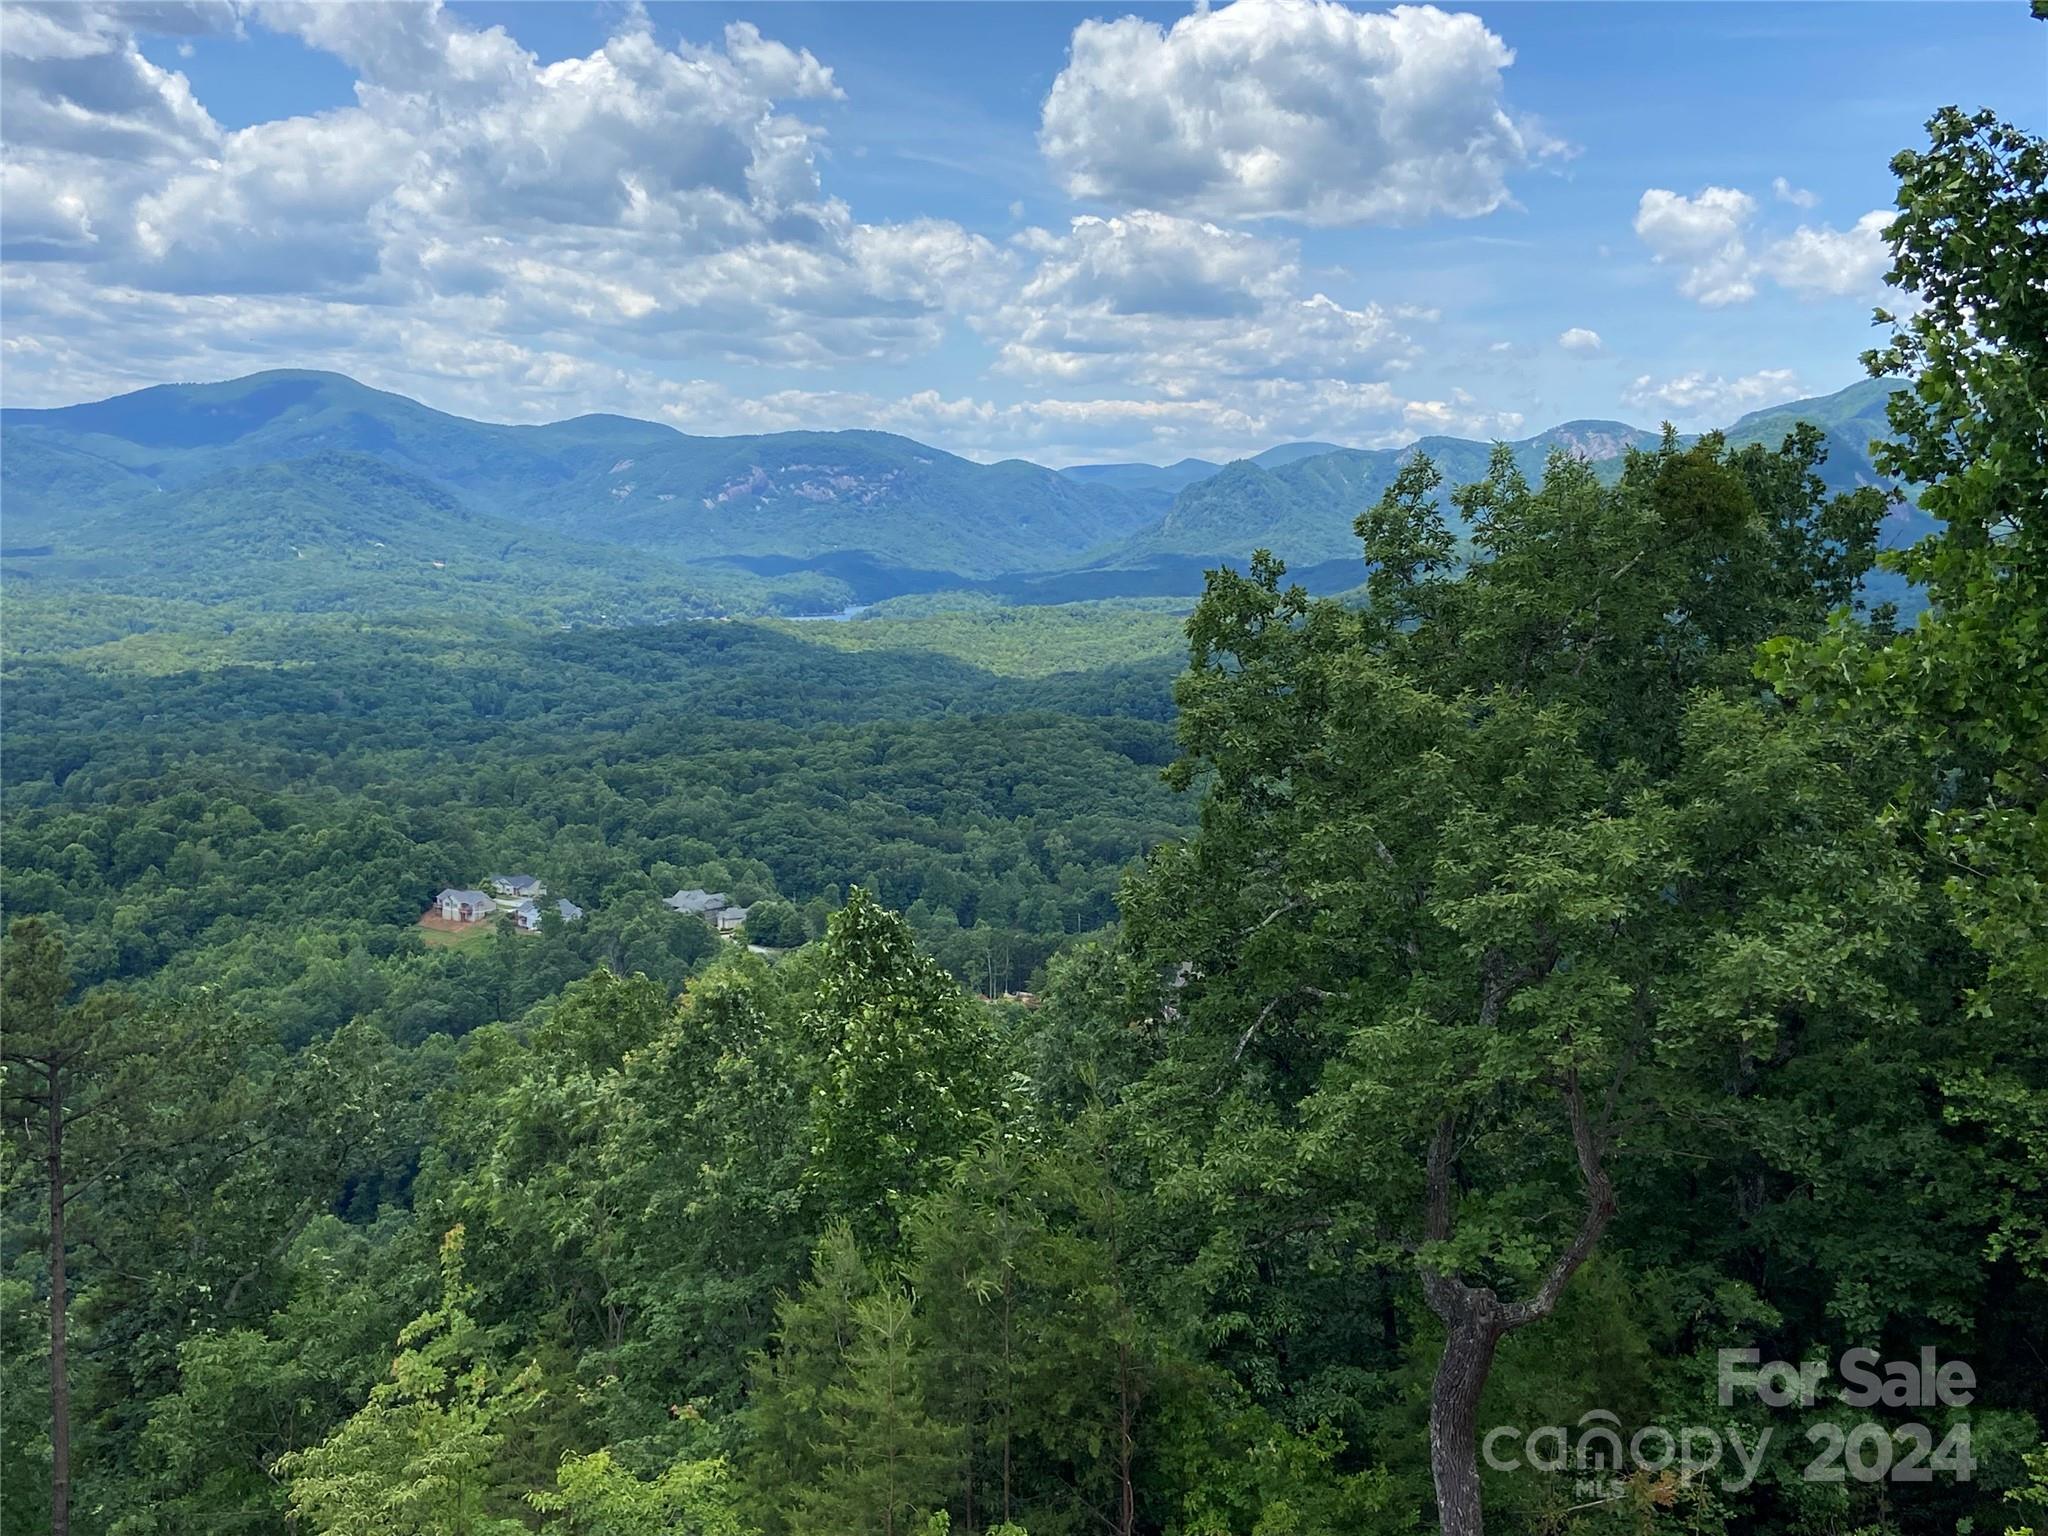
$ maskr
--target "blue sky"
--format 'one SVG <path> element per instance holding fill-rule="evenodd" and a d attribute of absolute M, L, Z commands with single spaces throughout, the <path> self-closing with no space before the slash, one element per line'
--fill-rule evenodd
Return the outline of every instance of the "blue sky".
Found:
<path fill-rule="evenodd" d="M 1513 436 L 1582 416 L 1697 427 L 1852 381 L 1882 289 L 1886 164 L 1939 104 L 1986 105 L 2039 132 L 2048 118 L 2048 31 L 2019 0 L 1931 5 L 1531 4 L 1377 10 L 1313 0 L 1242 0 L 1226 8 L 1044 4 L 6 6 L 0 388 L 9 404 L 55 404 L 145 384 L 291 366 L 335 368 L 450 410 L 510 421 L 619 410 L 703 432 L 878 426 L 985 459 L 1015 454 L 1045 461 L 1235 455 L 1298 437 L 1383 446 L 1433 431 Z"/>

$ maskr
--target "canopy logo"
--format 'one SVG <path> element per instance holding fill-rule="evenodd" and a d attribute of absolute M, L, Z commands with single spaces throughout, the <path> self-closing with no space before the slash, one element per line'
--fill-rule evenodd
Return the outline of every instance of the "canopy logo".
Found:
<path fill-rule="evenodd" d="M 1884 1360 L 1875 1349 L 1853 1348 L 1834 1361 L 1763 1362 L 1757 1349 L 1719 1351 L 1718 1403 L 1732 1409 L 1749 1400 L 1772 1409 L 1820 1409 L 1824 1415 L 1805 1425 L 1802 1439 L 1815 1450 L 1800 1475 L 1808 1482 L 1930 1483 L 1938 1474 L 1969 1482 L 1974 1472 L 1968 1421 L 1955 1422 L 1940 1438 L 1925 1422 L 1849 1421 L 1832 1409 L 1959 1409 L 1973 1402 L 1977 1384 L 1973 1368 L 1927 1347 L 1911 1360 Z M 1755 1482 L 1781 1426 L 1728 1421 L 1719 1424 L 1645 1425 L 1624 1440 L 1622 1421 L 1607 1409 L 1593 1409 L 1572 1426 L 1495 1427 L 1482 1439 L 1482 1460 L 1495 1471 L 1531 1470 L 1574 1475 L 1578 1491 L 1600 1503 L 1622 1498 L 1626 1480 L 1641 1476 L 1686 1486 L 1715 1473 L 1724 1492 L 1742 1492 Z"/>

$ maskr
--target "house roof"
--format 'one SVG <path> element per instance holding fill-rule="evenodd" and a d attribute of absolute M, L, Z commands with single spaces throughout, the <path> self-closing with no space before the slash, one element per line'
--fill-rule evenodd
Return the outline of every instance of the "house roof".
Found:
<path fill-rule="evenodd" d="M 512 893 L 534 890 L 541 885 L 537 877 L 526 874 L 493 874 L 486 877 L 487 885 Z"/>
<path fill-rule="evenodd" d="M 585 914 L 582 908 L 565 899 L 558 899 L 555 905 L 564 922 L 576 921 Z M 534 900 L 528 899 L 521 902 L 515 910 L 516 916 L 538 922 L 541 916 L 541 909 Z"/>
<path fill-rule="evenodd" d="M 727 906 L 717 911 L 714 915 L 715 922 L 721 927 L 738 926 L 744 922 L 750 909 L 736 906 Z"/>
<path fill-rule="evenodd" d="M 694 888 L 678 891 L 671 896 L 663 899 L 663 904 L 678 912 L 704 915 L 732 906 L 731 898 L 724 893 L 718 893 Z"/>
<path fill-rule="evenodd" d="M 456 902 L 474 905 L 491 904 L 492 898 L 482 890 L 446 888 L 442 890 L 437 898 L 437 903 L 444 902 L 452 897 Z"/>

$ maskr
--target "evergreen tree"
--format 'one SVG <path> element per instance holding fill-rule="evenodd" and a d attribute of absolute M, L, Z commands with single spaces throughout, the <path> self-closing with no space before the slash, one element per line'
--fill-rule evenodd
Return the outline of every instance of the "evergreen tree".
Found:
<path fill-rule="evenodd" d="M 1020 1416 L 1031 1347 L 1032 1298 L 1026 1295 L 1026 1272 L 1044 1237 L 1044 1219 L 1036 1189 L 1037 1151 L 1013 1123 L 994 1126 L 957 1161 L 947 1182 L 917 1206 L 908 1233 L 914 1288 L 918 1294 L 932 1404 L 945 1419 L 965 1427 L 960 1474 L 963 1528 L 972 1533 L 985 1522 L 1007 1523 L 1016 1515 Z"/>
<path fill-rule="evenodd" d="M 165 1192 L 195 1162 L 210 1175 L 202 1201 L 266 1138 L 244 1121 L 241 1068 L 253 1042 L 247 1025 L 208 1006 L 145 1011 L 126 998 L 103 993 L 70 1002 L 71 980 L 63 939 L 46 923 L 32 917 L 10 923 L 0 950 L 0 1009 L 4 1009 L 4 1044 L 0 1044 L 8 1138 L 5 1189 L 9 1204 L 39 1203 L 45 1260 L 49 1462 L 47 1519 L 58 1536 L 71 1530 L 74 1479 L 72 1390 L 74 1370 L 69 1351 L 74 1244 L 82 1234 L 91 1242 L 102 1272 L 127 1237 L 145 1238 Z"/>
<path fill-rule="evenodd" d="M 851 1337 L 834 1381 L 823 1394 L 816 1447 L 821 1469 L 814 1484 L 797 1492 L 789 1522 L 793 1536 L 915 1536 L 945 1505 L 959 1485 L 961 1430 L 932 1416 L 924 1397 L 926 1373 L 910 1296 L 895 1284 L 885 1284 L 853 1303 Z"/>
<path fill-rule="evenodd" d="M 746 1430 L 744 1469 L 753 1504 L 764 1527 L 777 1534 L 793 1529 L 794 1505 L 801 1490 L 819 1484 L 829 1464 L 826 1424 L 834 1390 L 841 1385 L 858 1326 L 857 1307 L 880 1288 L 881 1283 L 849 1229 L 840 1223 L 829 1230 L 814 1250 L 810 1275 L 801 1289 L 778 1304 L 776 1341 L 753 1361 L 751 1398 L 745 1411 Z"/>

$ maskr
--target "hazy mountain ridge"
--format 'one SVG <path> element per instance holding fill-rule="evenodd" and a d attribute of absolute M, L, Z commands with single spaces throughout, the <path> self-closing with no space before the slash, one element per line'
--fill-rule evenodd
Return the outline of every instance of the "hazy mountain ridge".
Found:
<path fill-rule="evenodd" d="M 855 549 L 901 564 L 932 564 L 976 576 L 1043 567 L 1126 535 L 1156 517 L 1157 502 L 1128 497 L 1114 487 L 1088 487 L 1021 459 L 982 465 L 892 434 L 856 431 L 783 433 L 755 437 L 674 439 L 586 467 L 514 511 L 572 532 L 702 558 L 730 555 L 818 556 Z"/>
<path fill-rule="evenodd" d="M 645 622 L 738 612 L 791 611 L 836 604 L 843 594 L 836 584 L 802 573 L 774 581 L 667 560 L 647 553 L 480 513 L 441 483 L 360 452 L 330 451 L 299 459 L 227 468 L 194 483 L 106 502 L 58 524 L 46 516 L 9 521 L 7 580 L 29 591 L 58 589 L 233 605 L 261 612 L 421 611 L 503 613 L 585 623 Z M 49 552 L 24 558 L 25 545 Z"/>
<path fill-rule="evenodd" d="M 985 466 L 907 439 L 879 432 L 801 432 L 726 438 L 691 437 L 664 425 L 611 416 L 588 416 L 537 427 L 471 422 L 327 373 L 287 372 L 206 385 L 166 385 L 75 407 L 0 412 L 8 437 L 5 491 L 56 532 L 78 509 L 204 480 L 227 469 L 293 460 L 328 451 L 361 453 L 429 477 L 492 515 L 547 525 L 561 533 L 649 547 L 678 560 L 741 554 L 815 555 L 853 548 L 907 564 L 937 564 L 972 576 L 1042 566 L 1128 535 L 1156 517 L 1159 502 L 1085 485 L 1019 459 Z"/>
<path fill-rule="evenodd" d="M 1296 564 L 1333 560 L 1358 554 L 1354 519 L 1390 486 L 1402 465 L 1417 454 L 1428 454 L 1451 487 L 1481 477 L 1491 459 L 1493 444 L 1448 437 L 1429 437 L 1401 449 L 1340 449 L 1282 457 L 1267 465 L 1256 459 L 1236 461 L 1216 476 L 1183 489 L 1159 524 L 1133 537 L 1111 558 L 1138 559 L 1167 554 L 1249 555 L 1254 548 L 1269 547 Z M 1509 445 L 1525 475 L 1538 476 L 1553 449 L 1575 452 L 1617 473 L 1627 448 L 1653 446 L 1659 435 L 1618 422 L 1573 422 Z"/>
<path fill-rule="evenodd" d="M 1452 486 L 1483 474 L 1494 445 L 1443 436 L 1388 450 L 1289 442 L 1233 464 L 1085 465 L 1058 472 L 1018 459 L 983 465 L 896 435 L 858 430 L 696 438 L 661 424 L 596 414 L 534 427 L 472 422 L 327 372 L 280 372 L 209 385 L 166 385 L 68 408 L 2 411 L 8 550 L 49 549 L 10 568 L 10 575 L 112 582 L 147 549 L 151 565 L 126 577 L 170 595 L 180 583 L 245 594 L 282 548 L 344 551 L 349 580 L 322 590 L 436 600 L 454 567 L 525 590 L 551 571 L 569 581 L 564 599 L 579 613 L 595 600 L 589 583 L 626 582 L 634 611 L 832 604 L 847 593 L 831 565 L 846 556 L 918 576 L 915 591 L 957 575 L 965 584 L 1069 571 L 1172 570 L 1270 547 L 1296 567 L 1357 559 L 1353 523 L 1414 453 L 1429 453 Z M 1802 418 L 1827 434 L 1829 483 L 1843 488 L 1877 479 L 1867 453 L 1893 384 L 1873 379 L 1832 395 L 1751 412 L 1728 430 L 1732 442 L 1776 442 Z M 1619 421 L 1573 420 L 1508 445 L 1530 476 L 1560 447 L 1617 474 L 1627 450 L 1654 445 L 1660 434 Z M 1916 530 L 1909 513 L 1886 539 L 1900 543 Z M 732 567 L 770 572 L 780 594 Z M 727 572 L 685 569 L 701 561 L 729 561 Z"/>
<path fill-rule="evenodd" d="M 1869 457 L 1872 441 L 1889 434 L 1885 405 L 1903 382 L 1891 379 L 1865 379 L 1829 395 L 1791 401 L 1745 414 L 1726 430 L 1729 441 L 1738 446 L 1758 441 L 1774 446 L 1802 420 L 1822 429 L 1830 454 L 1822 472 L 1831 485 L 1844 490 L 1858 485 L 1885 483 Z"/>
<path fill-rule="evenodd" d="M 1402 464 L 1417 453 L 1427 454 L 1442 472 L 1448 488 L 1483 476 L 1492 455 L 1493 444 L 1439 435 L 1396 449 L 1329 449 L 1323 444 L 1290 444 L 1227 466 L 1215 476 L 1184 487 L 1157 525 L 1139 533 L 1105 557 L 1105 563 L 1144 560 L 1167 554 L 1246 557 L 1256 548 L 1269 547 L 1295 563 L 1335 560 L 1357 554 L 1354 518 L 1389 487 Z M 1725 431 L 1731 445 L 1778 444 L 1802 420 L 1822 429 L 1829 453 L 1819 473 L 1837 491 L 1883 482 L 1870 461 L 1869 444 L 1886 431 L 1884 408 L 1897 380 L 1862 380 L 1837 393 L 1748 413 Z M 1592 462 L 1604 479 L 1619 474 L 1628 451 L 1655 447 L 1663 433 L 1615 420 L 1573 420 L 1508 444 L 1522 473 L 1537 478 L 1552 452 L 1560 449 Z M 1924 520 L 1904 507 L 1887 530 L 1887 543 L 1907 542 L 1924 530 Z"/>

